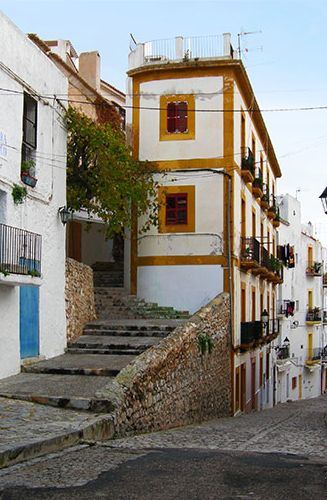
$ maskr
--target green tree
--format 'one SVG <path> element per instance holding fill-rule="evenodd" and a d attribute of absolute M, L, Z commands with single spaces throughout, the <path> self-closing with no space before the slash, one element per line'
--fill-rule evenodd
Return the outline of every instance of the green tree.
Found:
<path fill-rule="evenodd" d="M 146 213 L 146 222 L 141 230 L 145 232 L 151 224 L 157 224 L 158 209 L 157 194 L 157 185 L 153 178 L 154 164 L 133 159 L 130 148 L 126 144 L 124 133 L 118 127 L 114 127 L 109 123 L 97 123 L 70 106 L 66 115 L 68 134 L 67 161 L 67 206 L 75 211 L 82 208 L 99 216 L 107 226 L 108 236 L 121 232 L 124 227 L 130 227 L 132 220 L 130 207 L 133 207 L 133 214 L 138 217 Z"/>

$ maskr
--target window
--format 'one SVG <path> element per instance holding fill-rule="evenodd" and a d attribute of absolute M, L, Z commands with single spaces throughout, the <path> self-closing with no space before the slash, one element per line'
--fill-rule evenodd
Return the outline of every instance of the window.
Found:
<path fill-rule="evenodd" d="M 172 194 L 166 194 L 166 225 L 187 224 L 187 197 L 188 197 L 187 193 L 176 193 Z"/>
<path fill-rule="evenodd" d="M 188 232 L 195 232 L 195 186 L 161 186 L 158 191 L 159 199 L 159 233 L 165 233 Z"/>
<path fill-rule="evenodd" d="M 31 158 L 31 153 L 36 149 L 37 145 L 37 101 L 29 95 L 25 93 L 24 96 L 23 121 L 23 134 L 22 157 L 22 161 L 27 160 Z"/>
<path fill-rule="evenodd" d="M 188 103 L 185 101 L 181 102 L 168 102 L 167 107 L 167 133 L 183 133 L 187 132 L 188 114 Z"/>
<path fill-rule="evenodd" d="M 194 95 L 182 94 L 178 95 L 165 95 L 160 97 L 160 140 L 191 140 L 195 139 L 195 100 Z"/>
<path fill-rule="evenodd" d="M 297 377 L 292 377 L 292 390 L 295 390 L 297 386 Z"/>

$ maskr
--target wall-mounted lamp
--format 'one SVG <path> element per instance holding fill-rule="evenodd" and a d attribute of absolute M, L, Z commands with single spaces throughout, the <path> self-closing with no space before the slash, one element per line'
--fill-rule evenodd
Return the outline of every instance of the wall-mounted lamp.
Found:
<path fill-rule="evenodd" d="M 283 342 L 283 346 L 288 347 L 290 346 L 290 342 L 288 338 L 289 337 L 285 337 L 285 338 Z"/>
<path fill-rule="evenodd" d="M 327 186 L 319 197 L 321 200 L 324 212 L 327 214 Z"/>
<path fill-rule="evenodd" d="M 261 320 L 265 326 L 266 325 L 267 325 L 269 320 L 269 316 L 267 311 L 268 310 L 264 309 L 261 315 Z"/>
<path fill-rule="evenodd" d="M 64 225 L 70 220 L 72 220 L 73 216 L 73 212 L 65 206 L 58 208 L 58 212 L 62 223 Z"/>

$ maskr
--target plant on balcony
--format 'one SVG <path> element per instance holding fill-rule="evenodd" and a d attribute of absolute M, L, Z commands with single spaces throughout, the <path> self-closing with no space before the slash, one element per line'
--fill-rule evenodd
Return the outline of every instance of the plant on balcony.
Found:
<path fill-rule="evenodd" d="M 201 354 L 202 355 L 204 355 L 207 351 L 210 355 L 212 351 L 214 346 L 214 342 L 211 336 L 204 332 L 198 334 L 197 341 L 198 348 Z"/>
<path fill-rule="evenodd" d="M 263 188 L 263 179 L 260 177 L 256 177 L 253 182 L 253 187 L 255 188 L 259 188 L 261 191 Z"/>
<path fill-rule="evenodd" d="M 31 187 L 35 187 L 37 180 L 35 177 L 35 161 L 31 159 L 26 159 L 28 160 L 23 160 L 21 164 L 21 178 L 22 182 Z"/>
<path fill-rule="evenodd" d="M 314 262 L 313 267 L 313 272 L 317 274 L 319 274 L 321 271 L 322 263 L 318 262 Z"/>
<path fill-rule="evenodd" d="M 17 184 L 14 184 L 12 190 L 12 195 L 15 206 L 16 205 L 22 204 L 24 202 L 27 195 L 27 191 L 26 188 Z"/>

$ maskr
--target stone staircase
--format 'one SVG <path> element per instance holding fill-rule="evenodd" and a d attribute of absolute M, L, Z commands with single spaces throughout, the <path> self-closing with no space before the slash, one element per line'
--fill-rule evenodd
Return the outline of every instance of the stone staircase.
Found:
<path fill-rule="evenodd" d="M 152 303 L 147 303 L 127 293 L 122 286 L 123 272 L 118 264 L 97 263 L 94 267 L 95 296 L 98 319 L 85 326 L 82 336 L 67 345 L 66 354 L 50 359 L 22 367 L 22 373 L 0 382 L 0 396 L 22 399 L 61 407 L 81 409 L 98 412 L 107 412 L 112 410 L 112 402 L 97 397 L 96 393 L 108 384 L 108 377 L 114 377 L 137 356 L 149 348 L 156 345 L 189 317 L 188 311 L 177 311 L 170 307 L 162 307 Z"/>

